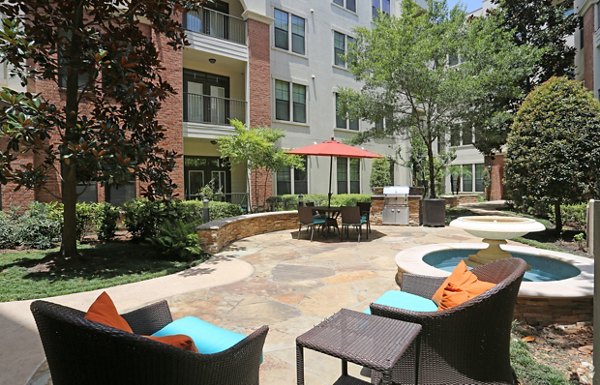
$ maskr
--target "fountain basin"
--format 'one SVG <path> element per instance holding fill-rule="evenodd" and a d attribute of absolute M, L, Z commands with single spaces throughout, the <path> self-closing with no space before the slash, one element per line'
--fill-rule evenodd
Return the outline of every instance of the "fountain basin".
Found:
<path fill-rule="evenodd" d="M 593 306 L 593 279 L 594 263 L 592 259 L 566 253 L 513 245 L 502 245 L 503 249 L 518 257 L 524 255 L 526 261 L 532 261 L 533 272 L 537 277 L 538 281 L 522 281 L 515 311 L 515 317 L 531 324 L 570 323 L 582 321 L 591 321 Z M 487 248 L 487 243 L 445 243 L 420 246 L 401 251 L 395 258 L 398 268 L 397 281 L 400 287 L 403 273 L 444 277 L 449 275 L 454 266 L 449 259 L 467 255 L 471 252 Z M 431 266 L 427 261 L 438 265 L 442 268 Z M 544 266 L 549 266 L 551 271 L 544 271 Z M 530 271 L 527 279 L 532 279 Z"/>
<path fill-rule="evenodd" d="M 511 239 L 522 236 L 530 232 L 545 231 L 545 226 L 538 222 L 532 219 L 519 217 L 495 216 L 471 216 L 469 217 L 460 217 L 452 221 L 449 226 L 453 227 L 460 228 L 477 237 L 493 240 L 502 240 Z"/>

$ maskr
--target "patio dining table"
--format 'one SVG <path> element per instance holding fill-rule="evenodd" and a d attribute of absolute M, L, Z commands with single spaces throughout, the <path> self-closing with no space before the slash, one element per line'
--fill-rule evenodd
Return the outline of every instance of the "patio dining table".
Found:
<path fill-rule="evenodd" d="M 339 228 L 337 220 L 341 212 L 342 207 L 316 206 L 312 207 L 313 213 L 324 215 L 327 217 L 325 225 L 328 233 L 330 227 L 334 227 L 339 233 Z"/>

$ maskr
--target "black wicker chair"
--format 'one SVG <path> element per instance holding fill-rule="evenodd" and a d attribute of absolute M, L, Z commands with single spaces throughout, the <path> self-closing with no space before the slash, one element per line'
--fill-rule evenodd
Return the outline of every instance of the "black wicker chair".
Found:
<path fill-rule="evenodd" d="M 34 301 L 31 307 L 42 341 L 54 385 L 250 385 L 259 384 L 259 368 L 263 347 L 268 330 L 268 326 L 263 326 L 229 349 L 215 354 L 202 354 L 190 352 L 143 337 L 157 331 L 173 320 L 166 300 L 123 315 L 136 334 L 127 333 L 86 320 L 83 312 L 46 301 Z"/>
<path fill-rule="evenodd" d="M 527 266 L 523 260 L 515 258 L 508 258 L 475 268 L 471 271 L 481 280 L 497 284 L 492 289 L 456 307 L 444 311 L 434 312 L 412 312 L 397 308 L 372 304 L 370 306 L 372 314 L 422 324 L 419 360 L 419 384 L 515 384 L 515 376 L 510 364 L 509 348 L 510 342 L 510 333 L 514 307 L 522 278 Z M 404 274 L 402 281 L 402 290 L 423 297 L 430 298 L 445 279 Z M 403 357 L 393 374 L 394 384 L 414 384 L 414 372 L 416 351 L 414 345 Z M 379 380 L 379 373 L 373 373 L 374 382 Z"/>

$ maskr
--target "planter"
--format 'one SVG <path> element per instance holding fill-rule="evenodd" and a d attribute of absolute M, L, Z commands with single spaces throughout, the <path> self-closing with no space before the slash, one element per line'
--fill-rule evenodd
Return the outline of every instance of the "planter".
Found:
<path fill-rule="evenodd" d="M 424 199 L 422 202 L 422 211 L 423 225 L 431 227 L 445 227 L 445 199 Z"/>
<path fill-rule="evenodd" d="M 372 187 L 373 194 L 375 195 L 379 195 L 383 194 L 383 187 Z"/>

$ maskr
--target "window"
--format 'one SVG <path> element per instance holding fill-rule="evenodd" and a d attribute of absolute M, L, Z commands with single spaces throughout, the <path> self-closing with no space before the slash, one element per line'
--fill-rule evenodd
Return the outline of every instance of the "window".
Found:
<path fill-rule="evenodd" d="M 67 88 L 67 83 L 68 67 L 70 64 L 68 58 L 65 57 L 63 44 L 60 44 L 57 52 L 58 60 L 58 81 L 59 87 L 63 88 Z M 90 72 L 88 72 L 91 68 L 85 68 L 85 63 L 82 62 L 78 76 L 78 88 L 81 90 L 87 87 L 91 80 Z M 59 32 L 60 40 L 64 39 L 64 42 L 68 44 L 70 41 L 70 32 L 66 32 L 63 30 Z"/>
<path fill-rule="evenodd" d="M 339 94 L 335 93 L 336 116 L 336 128 L 343 129 L 358 131 L 359 129 L 359 123 L 357 118 L 353 119 L 348 119 L 347 116 L 341 113 L 341 108 Z"/>
<path fill-rule="evenodd" d="M 275 108 L 276 112 L 275 116 L 276 120 L 289 121 L 300 123 L 307 123 L 306 100 L 306 86 L 279 80 L 275 80 Z M 292 91 L 292 98 L 290 98 L 290 91 Z M 290 107 L 290 101 L 291 100 L 292 104 Z"/>
<path fill-rule="evenodd" d="M 463 165 L 462 168 L 463 172 L 462 173 L 462 191 L 465 192 L 472 192 L 473 190 L 472 166 L 473 165 Z"/>
<path fill-rule="evenodd" d="M 355 39 L 351 37 L 336 31 L 334 31 L 334 65 L 346 68 L 347 66 L 346 59 L 346 55 L 350 46 L 354 41 Z"/>
<path fill-rule="evenodd" d="M 134 180 L 130 182 L 118 185 L 107 185 L 105 193 L 106 195 L 106 201 L 114 205 L 118 205 L 119 206 L 130 200 L 134 199 L 136 196 L 136 184 Z"/>
<path fill-rule="evenodd" d="M 307 159 L 308 158 L 303 157 L 304 166 L 305 170 L 303 170 L 292 168 L 288 168 L 277 171 L 277 195 L 290 194 L 308 194 Z"/>
<path fill-rule="evenodd" d="M 345 8 L 353 12 L 356 12 L 356 0 L 333 0 L 333 3 Z"/>
<path fill-rule="evenodd" d="M 218 157 L 190 156 L 184 156 L 184 189 L 186 199 L 202 199 L 201 189 L 210 184 L 213 192 L 222 194 L 220 197 L 230 201 L 231 197 L 231 166 L 229 160 Z"/>
<path fill-rule="evenodd" d="M 372 15 L 373 19 L 377 18 L 379 14 L 379 12 L 389 15 L 391 14 L 391 9 L 390 0 L 372 0 Z"/>
<path fill-rule="evenodd" d="M 355 158 L 350 159 L 346 158 L 337 158 L 337 194 L 354 193 L 360 193 L 360 160 Z"/>
<path fill-rule="evenodd" d="M 300 17 L 275 8 L 274 15 L 275 20 L 274 24 L 275 42 L 275 47 L 280 48 L 285 50 L 289 50 L 291 45 L 291 51 L 305 56 L 305 18 Z M 291 34 L 289 33 L 291 29 Z"/>
<path fill-rule="evenodd" d="M 459 65 L 461 62 L 459 55 L 455 52 L 453 52 L 448 55 L 448 66 L 451 67 Z"/>
<path fill-rule="evenodd" d="M 485 169 L 484 164 L 476 164 L 474 165 L 475 171 L 475 191 L 479 192 L 483 192 L 485 189 L 484 183 L 484 179 Z"/>
<path fill-rule="evenodd" d="M 585 41 L 584 36 L 585 38 L 584 29 L 584 21 L 583 17 L 580 17 L 579 20 L 579 26 L 580 30 L 579 31 L 580 49 L 583 49 L 585 44 L 584 45 Z"/>
<path fill-rule="evenodd" d="M 464 125 L 454 128 L 450 132 L 450 145 L 453 146 L 469 145 L 474 143 L 474 135 L 472 127 L 465 125 Z"/>
<path fill-rule="evenodd" d="M 77 202 L 98 202 L 97 186 L 97 182 L 90 182 L 88 183 L 79 183 L 76 188 L 77 196 Z"/>
<path fill-rule="evenodd" d="M 461 192 L 484 192 L 485 190 L 484 182 L 486 170 L 485 171 L 485 166 L 482 162 L 481 164 L 472 164 L 460 165 L 461 169 L 460 182 L 461 180 L 460 189 Z M 451 185 L 452 191 L 457 191 L 459 190 L 456 185 L 458 183 L 458 179 L 453 179 L 454 184 L 452 187 Z"/>

